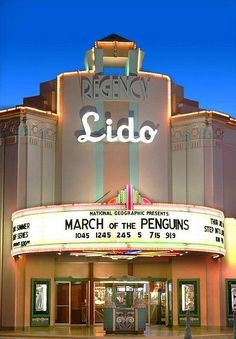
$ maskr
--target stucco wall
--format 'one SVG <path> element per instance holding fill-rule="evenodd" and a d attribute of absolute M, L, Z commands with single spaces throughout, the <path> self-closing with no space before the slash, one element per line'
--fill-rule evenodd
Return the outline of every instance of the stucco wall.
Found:
<path fill-rule="evenodd" d="M 147 94 L 145 98 L 135 100 L 131 94 L 126 98 L 109 100 L 104 97 L 92 98 L 84 97 L 81 93 L 81 82 L 85 76 L 92 82 L 94 74 L 84 72 L 82 73 L 72 73 L 60 77 L 60 86 L 62 95 L 61 102 L 61 115 L 59 119 L 59 127 L 62 138 L 61 150 L 62 154 L 61 163 L 57 164 L 62 167 L 61 180 L 61 203 L 82 202 L 94 202 L 104 194 L 109 192 L 105 199 L 108 200 L 116 194 L 117 190 L 125 187 L 127 183 L 131 183 L 138 189 L 148 196 L 150 200 L 168 202 L 170 198 L 171 183 L 170 178 L 170 146 L 169 142 L 170 88 L 169 78 L 147 73 L 140 73 L 137 79 L 145 81 L 147 88 Z M 135 129 L 138 134 L 141 126 L 151 122 L 154 126 L 158 126 L 158 133 L 153 142 L 149 144 L 141 143 L 134 144 L 130 143 L 110 143 L 102 141 L 95 143 L 89 142 L 81 143 L 77 142 L 78 131 L 83 131 L 82 119 L 83 113 L 96 110 L 101 117 L 93 129 L 97 130 L 104 127 L 106 118 L 110 116 L 113 121 L 113 130 L 117 130 L 120 124 L 126 124 L 125 119 L 130 115 L 135 117 Z M 99 82 L 106 78 L 100 76 Z M 92 117 L 89 124 L 94 125 Z"/>
<path fill-rule="evenodd" d="M 172 117 L 172 169 L 173 203 L 187 203 L 209 206 L 223 211 L 228 218 L 236 215 L 236 207 L 234 202 L 236 199 L 236 190 L 233 188 L 236 184 L 236 178 L 235 174 L 236 168 L 236 130 L 226 124 L 224 120 L 220 117 L 209 117 L 207 113 L 201 116 L 196 114 L 185 118 L 184 115 L 178 118 Z"/>

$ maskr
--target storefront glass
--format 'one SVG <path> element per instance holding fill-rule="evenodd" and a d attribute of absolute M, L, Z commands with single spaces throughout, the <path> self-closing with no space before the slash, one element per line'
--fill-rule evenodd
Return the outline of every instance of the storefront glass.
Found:
<path fill-rule="evenodd" d="M 133 305 L 141 304 L 145 305 L 146 311 L 146 323 L 161 324 L 167 324 L 167 316 L 166 307 L 167 303 L 166 288 L 166 282 L 156 282 L 152 283 L 146 282 L 118 282 L 96 282 L 94 290 L 95 310 L 95 323 L 103 323 L 104 319 L 104 308 L 105 306 L 113 303 L 117 307 L 129 308 Z"/>

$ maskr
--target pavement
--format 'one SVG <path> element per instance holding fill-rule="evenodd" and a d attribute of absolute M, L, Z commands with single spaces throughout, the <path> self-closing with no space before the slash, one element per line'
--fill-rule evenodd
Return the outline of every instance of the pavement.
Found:
<path fill-rule="evenodd" d="M 104 331 L 102 326 L 92 326 L 88 327 L 84 326 L 66 326 L 44 327 L 32 327 L 21 330 L 12 330 L 12 331 L 0 329 L 0 339 L 5 339 L 9 338 L 13 339 L 17 338 L 34 339 L 42 339 L 46 338 L 55 339 L 70 339 L 68 338 L 76 339 L 80 338 L 89 339 L 98 339 L 98 337 L 106 337 L 106 339 L 141 339 L 152 338 L 165 339 L 170 338 L 177 339 L 181 338 L 184 339 L 185 335 L 185 327 L 171 327 L 173 328 L 157 325 L 151 325 L 153 326 L 148 326 L 144 334 L 106 334 Z M 203 327 L 191 327 L 191 334 L 193 339 L 229 339 L 233 338 L 233 328 L 225 328 L 213 327 L 209 328 Z"/>

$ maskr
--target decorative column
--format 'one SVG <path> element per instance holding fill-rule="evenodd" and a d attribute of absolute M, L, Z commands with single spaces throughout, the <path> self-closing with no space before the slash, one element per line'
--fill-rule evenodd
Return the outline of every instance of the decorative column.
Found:
<path fill-rule="evenodd" d="M 92 263 L 89 263 L 89 273 L 90 289 L 89 294 L 90 292 L 90 325 L 94 324 L 94 263 L 90 262 Z"/>

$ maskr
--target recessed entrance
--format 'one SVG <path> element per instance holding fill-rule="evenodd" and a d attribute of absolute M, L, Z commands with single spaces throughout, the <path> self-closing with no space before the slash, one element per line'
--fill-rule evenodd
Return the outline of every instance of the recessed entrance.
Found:
<path fill-rule="evenodd" d="M 90 309 L 94 309 L 94 324 L 100 324 L 104 323 L 104 313 L 105 305 L 113 303 L 117 308 L 129 309 L 134 307 L 138 304 L 142 304 L 146 310 L 145 315 L 146 324 L 156 324 L 168 326 L 172 324 L 172 286 L 171 282 L 163 280 L 151 281 L 142 281 L 137 280 L 133 281 L 116 280 L 114 281 L 98 281 L 94 282 L 94 306 L 89 304 L 90 294 L 89 289 L 90 283 L 87 281 L 56 281 L 56 303 L 55 324 L 75 325 L 90 324 Z"/>
<path fill-rule="evenodd" d="M 111 301 L 118 307 L 130 308 L 134 306 L 137 301 L 142 302 L 146 309 L 146 324 L 160 324 L 168 326 L 172 324 L 172 286 L 171 282 L 163 281 L 156 281 L 152 282 L 146 281 L 120 281 L 103 281 L 95 282 L 94 289 L 94 317 L 95 323 L 104 323 L 104 309 L 106 302 L 110 303 Z"/>

